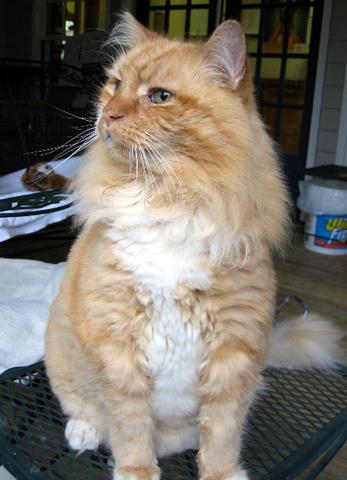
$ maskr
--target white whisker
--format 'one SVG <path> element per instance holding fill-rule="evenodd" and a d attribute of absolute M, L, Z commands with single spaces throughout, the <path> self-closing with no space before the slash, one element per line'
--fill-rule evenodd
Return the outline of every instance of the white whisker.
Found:
<path fill-rule="evenodd" d="M 136 148 L 135 147 L 134 154 L 135 161 L 136 171 L 135 178 L 137 182 L 138 174 L 138 153 Z"/>
<path fill-rule="evenodd" d="M 84 117 L 81 117 L 77 115 L 72 113 L 65 110 L 60 107 L 58 107 L 55 105 L 50 105 L 50 107 L 70 116 L 76 118 L 80 120 L 82 120 L 88 123 L 93 123 L 94 125 L 94 120 L 88 119 Z"/>
<path fill-rule="evenodd" d="M 57 160 L 61 158 L 62 153 L 65 155 L 69 152 L 71 152 L 71 153 L 54 167 L 52 171 L 47 174 L 44 174 L 35 178 L 35 182 L 42 180 L 50 174 L 54 172 L 64 163 L 72 157 L 92 143 L 98 138 L 98 134 L 92 134 L 94 135 L 89 135 L 88 138 L 84 138 L 83 140 L 84 140 L 82 144 L 80 144 L 77 148 L 73 148 L 71 147 L 67 149 L 63 152 L 54 158 L 53 160 Z M 75 144 L 74 147 L 76 146 Z"/>
<path fill-rule="evenodd" d="M 129 176 L 132 176 L 133 164 L 133 160 L 135 155 L 133 154 L 136 152 L 132 151 L 131 154 L 130 156 L 129 154 Z"/>
<path fill-rule="evenodd" d="M 161 162 L 157 160 L 153 154 L 151 147 L 149 145 L 145 145 L 145 147 L 147 150 L 153 162 L 159 171 L 165 185 L 166 185 L 166 179 L 164 175 L 163 174 L 161 166 L 162 166 Z M 159 189 L 156 181 L 154 177 L 154 179 L 157 191 L 158 193 L 159 191 Z M 170 196 L 171 196 L 169 187 L 168 190 Z"/>
<path fill-rule="evenodd" d="M 140 159 L 143 170 L 143 175 L 145 180 L 146 186 L 147 197 L 148 195 L 149 197 L 149 188 L 148 179 L 146 171 L 146 168 L 144 160 L 143 153 L 141 150 L 138 150 L 140 154 Z"/>
<path fill-rule="evenodd" d="M 52 152 L 56 151 L 54 150 L 59 150 L 65 147 L 68 147 L 76 145 L 80 140 L 81 139 L 77 140 L 77 138 L 83 136 L 81 135 L 88 133 L 90 135 L 91 131 L 95 131 L 95 127 L 89 127 L 68 140 L 62 144 L 57 146 L 40 149 L 34 151 L 26 152 L 25 155 L 32 155 L 45 156 Z"/>
<path fill-rule="evenodd" d="M 154 138 L 154 140 L 158 140 L 154 136 L 143 130 L 143 132 L 146 137 L 146 142 L 145 146 L 154 162 L 158 167 L 158 164 L 162 166 L 166 174 L 168 180 L 172 187 L 171 189 L 169 185 L 166 181 L 165 177 L 163 176 L 164 181 L 168 189 L 169 194 L 171 197 L 171 190 L 174 195 L 180 194 L 184 198 L 184 191 L 182 183 L 178 177 L 176 173 L 172 167 L 167 161 L 164 156 L 162 156 L 153 144 L 153 141 L 149 142 L 149 139 Z M 159 143 L 167 148 L 167 149 L 173 151 L 167 146 L 159 141 Z M 175 156 L 176 160 L 177 158 L 176 154 Z M 154 160 L 157 159 L 157 161 Z"/>
<path fill-rule="evenodd" d="M 135 151 L 136 153 L 136 180 L 138 179 L 139 163 L 137 152 L 137 150 Z"/>
<path fill-rule="evenodd" d="M 144 162 L 148 171 L 149 177 L 149 179 L 151 183 L 152 190 L 152 194 L 154 194 L 154 187 L 155 187 L 157 192 L 159 192 L 158 186 L 155 178 L 151 168 L 150 162 L 149 162 L 144 150 L 142 147 L 137 147 L 139 148 L 141 153 L 144 160 Z"/>
<path fill-rule="evenodd" d="M 153 144 L 153 142 L 151 142 L 151 147 L 155 153 L 159 156 L 161 160 L 171 172 L 174 175 L 175 179 L 180 187 L 182 187 L 182 184 L 176 173 L 172 167 L 166 160 L 163 156 L 160 155 L 158 151 Z M 178 160 L 178 158 L 176 154 L 169 146 L 165 144 L 156 137 L 144 130 L 143 131 L 143 132 L 147 137 L 151 139 L 155 142 L 157 142 L 170 152 L 172 152 L 173 155 L 176 160 Z"/>
<path fill-rule="evenodd" d="M 133 146 L 134 145 L 130 144 L 130 152 L 128 146 L 127 148 L 128 152 L 129 166 L 129 176 L 131 176 L 131 166 L 130 166 L 132 163 L 132 159 L 134 155 L 134 151 Z"/>
<path fill-rule="evenodd" d="M 163 156 L 159 154 L 159 152 L 152 145 L 147 143 L 146 147 L 152 155 L 151 155 L 154 160 L 156 160 L 156 164 L 162 166 L 168 178 L 174 187 L 175 187 L 175 183 L 172 179 L 171 177 L 172 169 Z"/>
<path fill-rule="evenodd" d="M 93 139 L 97 139 L 99 137 L 95 133 L 91 133 L 73 143 L 68 147 L 64 150 L 57 154 L 52 160 L 58 160 L 62 158 L 77 147 L 82 146 L 81 150 L 82 149 L 84 144 L 89 141 Z"/>

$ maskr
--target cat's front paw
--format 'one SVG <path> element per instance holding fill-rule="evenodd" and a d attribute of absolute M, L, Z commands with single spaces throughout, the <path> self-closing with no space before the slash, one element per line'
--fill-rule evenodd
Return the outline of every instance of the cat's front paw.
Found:
<path fill-rule="evenodd" d="M 153 467 L 121 468 L 115 470 L 113 480 L 160 480 L 160 469 L 155 466 Z"/>
<path fill-rule="evenodd" d="M 67 423 L 65 431 L 65 437 L 67 440 L 71 449 L 77 450 L 81 453 L 86 450 L 90 450 L 98 448 L 99 443 L 99 437 L 94 427 L 84 420 L 70 419 Z"/>

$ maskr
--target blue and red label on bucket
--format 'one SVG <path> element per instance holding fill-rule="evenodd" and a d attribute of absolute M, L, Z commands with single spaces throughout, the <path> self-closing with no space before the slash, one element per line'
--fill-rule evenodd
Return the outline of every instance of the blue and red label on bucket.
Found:
<path fill-rule="evenodd" d="M 314 235 L 314 244 L 321 247 L 332 249 L 347 249 L 347 216 L 335 215 L 317 215 L 316 219 L 316 223 Z"/>

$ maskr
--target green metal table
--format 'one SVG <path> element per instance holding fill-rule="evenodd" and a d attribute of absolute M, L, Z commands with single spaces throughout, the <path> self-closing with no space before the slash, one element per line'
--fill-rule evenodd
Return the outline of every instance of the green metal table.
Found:
<path fill-rule="evenodd" d="M 314 479 L 344 443 L 347 437 L 347 371 L 342 369 L 335 373 L 328 373 L 316 370 L 302 371 L 269 369 L 264 372 L 265 388 L 260 392 L 248 418 L 242 458 L 252 480 L 293 480 L 304 470 L 306 480 Z M 64 439 L 64 428 L 65 420 L 57 400 L 51 392 L 45 372 L 44 364 L 41 362 L 31 366 L 12 369 L 0 375 L 0 461 L 18 480 L 111 480 L 112 455 L 104 447 L 78 455 L 69 449 Z M 187 452 L 161 460 L 162 480 L 197 480 L 196 451 Z"/>

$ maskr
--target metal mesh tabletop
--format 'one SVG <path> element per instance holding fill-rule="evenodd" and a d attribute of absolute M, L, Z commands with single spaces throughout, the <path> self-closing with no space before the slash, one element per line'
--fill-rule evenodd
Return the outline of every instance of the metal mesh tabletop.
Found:
<path fill-rule="evenodd" d="M 316 460 L 320 455 L 321 459 L 306 478 L 313 478 L 319 469 L 326 464 L 347 438 L 347 379 L 344 372 L 330 374 L 318 371 L 297 371 L 269 369 L 265 373 L 264 388 L 260 394 L 249 416 L 244 442 L 243 460 L 252 480 L 276 480 L 295 479 L 298 473 Z M 78 456 L 68 448 L 64 439 L 64 419 L 57 400 L 50 390 L 43 364 L 39 363 L 29 367 L 12 369 L 0 376 L 0 461 L 20 480 L 42 479 L 81 480 L 104 480 L 111 479 L 112 458 L 109 452 L 101 446 L 97 451 L 88 451 Z M 198 478 L 195 461 L 195 452 L 189 452 L 161 460 L 162 480 L 190 480 Z"/>

